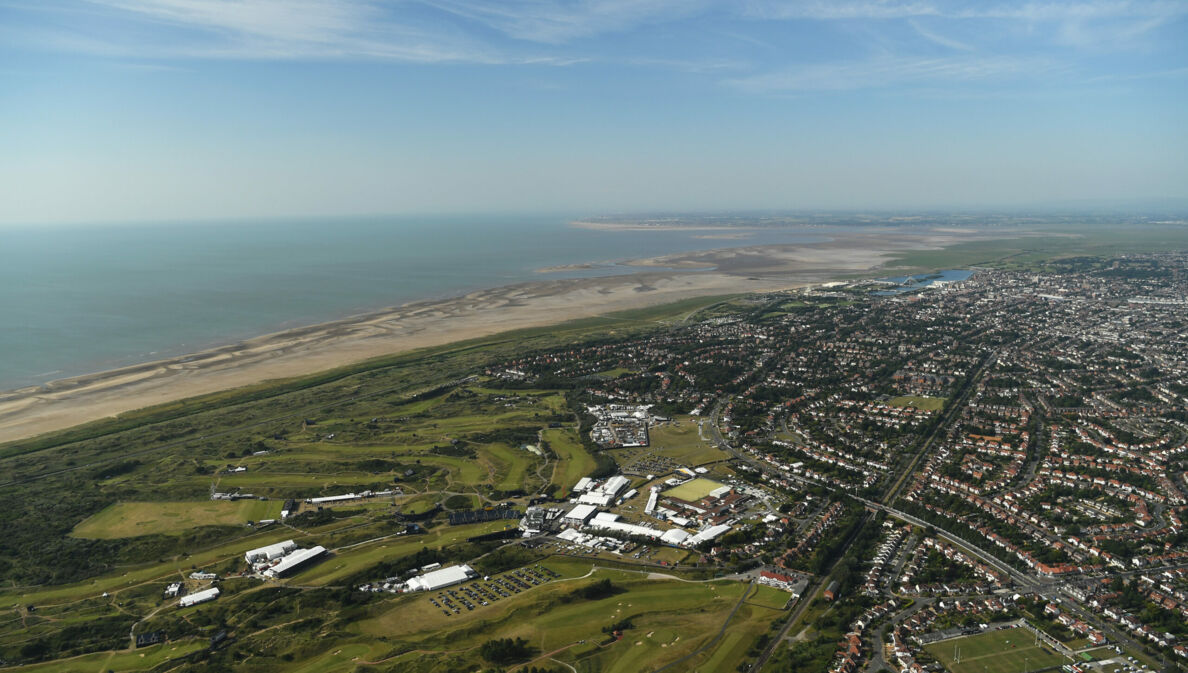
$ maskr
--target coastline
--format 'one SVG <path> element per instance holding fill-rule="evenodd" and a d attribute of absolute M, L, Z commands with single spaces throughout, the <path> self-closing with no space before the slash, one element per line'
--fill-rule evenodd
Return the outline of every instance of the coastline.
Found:
<path fill-rule="evenodd" d="M 820 243 L 726 249 L 668 255 L 630 262 L 640 273 L 560 280 L 543 280 L 478 291 L 445 300 L 413 302 L 339 320 L 269 334 L 187 355 L 53 381 L 45 385 L 0 392 L 0 442 L 16 441 L 150 406 L 253 384 L 305 375 L 386 355 L 519 329 L 545 326 L 622 310 L 637 309 L 702 296 L 792 289 L 878 268 L 897 251 L 935 248 L 972 237 L 947 233 L 926 236 L 900 237 L 866 234 Z"/>

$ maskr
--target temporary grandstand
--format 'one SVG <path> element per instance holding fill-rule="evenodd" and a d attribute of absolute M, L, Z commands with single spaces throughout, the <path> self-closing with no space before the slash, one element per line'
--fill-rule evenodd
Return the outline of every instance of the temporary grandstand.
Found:
<path fill-rule="evenodd" d="M 504 519 L 521 519 L 522 513 L 518 510 L 500 507 L 480 510 L 469 510 L 449 513 L 449 525 L 461 525 L 479 523 L 499 520 Z"/>

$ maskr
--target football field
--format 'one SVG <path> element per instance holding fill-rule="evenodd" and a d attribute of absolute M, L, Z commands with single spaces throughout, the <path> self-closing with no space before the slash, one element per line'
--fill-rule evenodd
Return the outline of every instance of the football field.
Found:
<path fill-rule="evenodd" d="M 1009 629 L 989 631 L 984 633 L 952 639 L 926 645 L 925 649 L 944 665 L 950 673 L 1027 673 L 1060 666 L 1065 659 L 1041 640 L 1036 646 L 1034 633 L 1026 628 L 1019 627 Z"/>

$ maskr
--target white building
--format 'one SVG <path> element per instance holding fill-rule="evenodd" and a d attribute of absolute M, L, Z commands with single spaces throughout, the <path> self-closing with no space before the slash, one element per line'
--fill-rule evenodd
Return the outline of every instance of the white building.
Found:
<path fill-rule="evenodd" d="M 607 480 L 601 488 L 602 492 L 613 497 L 626 487 L 630 485 L 630 480 L 624 476 L 620 475 L 615 475 Z"/>
<path fill-rule="evenodd" d="M 579 504 L 567 513 L 562 522 L 569 525 L 585 525 L 597 511 L 595 506 L 588 504 Z"/>
<path fill-rule="evenodd" d="M 284 556 L 298 547 L 292 539 L 286 541 L 263 547 L 253 549 L 245 553 L 245 560 L 250 564 L 261 562 L 271 561 Z"/>
<path fill-rule="evenodd" d="M 597 491 L 592 491 L 583 494 L 579 497 L 578 501 L 583 504 L 604 507 L 608 506 L 613 500 L 613 496 Z"/>
<path fill-rule="evenodd" d="M 407 590 L 412 591 L 435 591 L 439 589 L 458 584 L 478 576 L 476 572 L 468 565 L 460 565 L 444 568 L 412 578 L 407 583 Z"/>
<path fill-rule="evenodd" d="M 648 515 L 652 515 L 656 508 L 659 492 L 657 489 L 653 488 L 650 493 L 644 512 Z"/>
<path fill-rule="evenodd" d="M 660 538 L 664 532 L 659 530 L 618 520 L 618 515 L 607 512 L 603 512 L 598 514 L 590 521 L 589 526 L 600 529 L 618 531 L 628 535 L 639 536 L 654 538 Z"/>
<path fill-rule="evenodd" d="M 667 530 L 660 538 L 662 542 L 668 544 L 676 546 L 682 545 L 690 536 L 688 532 L 678 528 Z"/>
<path fill-rule="evenodd" d="M 264 570 L 264 574 L 270 577 L 275 578 L 293 570 L 317 558 L 326 553 L 326 549 L 320 545 L 309 549 L 296 550 L 284 558 L 274 566 Z"/>
<path fill-rule="evenodd" d="M 688 540 L 685 545 L 692 547 L 696 546 L 706 541 L 712 540 L 731 530 L 731 526 L 724 524 L 719 524 L 705 529 L 699 532 Z"/>
<path fill-rule="evenodd" d="M 219 589 L 213 587 L 202 591 L 187 595 L 181 598 L 178 603 L 179 607 L 187 607 L 212 600 L 218 597 L 220 593 Z"/>
<path fill-rule="evenodd" d="M 348 493 L 341 495 L 310 498 L 306 499 L 306 502 L 312 504 L 321 504 L 339 502 L 353 500 L 363 497 L 362 495 L 353 493 Z"/>

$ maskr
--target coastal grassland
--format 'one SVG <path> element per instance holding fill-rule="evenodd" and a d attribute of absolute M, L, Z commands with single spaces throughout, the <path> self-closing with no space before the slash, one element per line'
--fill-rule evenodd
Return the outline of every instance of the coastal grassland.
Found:
<path fill-rule="evenodd" d="M 1023 673 L 1057 667 L 1064 663 L 1064 658 L 1043 644 L 1035 645 L 1032 631 L 1022 628 L 1010 628 L 942 641 L 925 646 L 926 650 L 952 673 Z M 960 649 L 960 664 L 955 661 L 955 647 Z"/>
<path fill-rule="evenodd" d="M 518 525 L 516 520 L 500 520 L 459 526 L 439 526 L 423 535 L 411 535 L 395 537 L 387 537 L 337 550 L 327 559 L 311 569 L 294 574 L 292 581 L 302 585 L 317 586 L 332 584 L 363 571 L 381 561 L 395 559 L 412 554 L 421 549 L 439 549 L 463 543 L 470 537 L 503 530 Z"/>
<path fill-rule="evenodd" d="M 467 542 L 467 538 L 515 524 L 509 520 L 449 528 L 439 507 L 485 506 L 546 490 L 568 488 L 596 464 L 575 432 L 577 418 L 562 389 L 522 390 L 482 378 L 486 368 L 533 350 L 604 339 L 611 329 L 620 337 L 643 333 L 666 321 L 682 320 L 716 300 L 699 300 L 652 312 L 591 320 L 383 359 L 368 365 L 176 403 L 30 441 L 7 444 L 0 452 L 0 491 L 10 505 L 0 512 L 0 576 L 0 659 L 27 664 L 114 652 L 115 670 L 136 668 L 127 662 L 130 631 L 167 630 L 171 647 L 203 642 L 222 628 L 229 628 L 252 663 L 245 670 L 299 670 L 303 666 L 339 666 L 334 651 L 357 643 L 343 633 L 392 598 L 359 593 L 352 584 L 384 578 L 386 568 L 414 559 L 472 562 L 504 542 Z M 304 548 L 320 544 L 333 551 L 325 560 L 276 583 L 241 577 L 243 551 L 287 539 Z M 284 499 L 389 488 L 403 490 L 403 495 L 337 504 L 320 511 L 308 506 L 282 524 L 254 530 L 244 520 L 271 518 Z M 193 570 L 211 570 L 223 577 L 223 596 L 204 606 L 181 611 L 161 596 L 167 583 L 184 580 L 192 591 L 203 585 L 186 579 Z M 211 491 L 252 493 L 270 500 L 209 501 Z M 365 637 L 366 657 L 383 658 L 391 646 Z M 519 447 L 543 440 L 556 447 L 544 457 Z M 407 534 L 403 516 L 414 517 L 423 533 Z"/>
<path fill-rule="evenodd" d="M 556 484 L 563 493 L 568 493 L 581 478 L 590 474 L 596 469 L 596 463 L 592 455 L 582 446 L 575 429 L 571 428 L 547 429 L 542 432 L 542 437 L 557 457 L 551 479 L 552 483 Z"/>
<path fill-rule="evenodd" d="M 699 428 L 699 418 L 690 416 L 679 416 L 673 418 L 672 422 L 657 425 L 649 430 L 650 449 L 660 455 L 665 456 L 683 465 L 694 466 L 730 458 L 728 454 L 715 447 L 712 443 L 701 438 Z"/>
<path fill-rule="evenodd" d="M 728 581 L 693 583 L 598 567 L 581 578 L 555 581 L 461 615 L 447 616 L 428 602 L 428 596 L 416 595 L 395 600 L 388 611 L 358 625 L 361 634 L 386 636 L 417 652 L 416 660 L 399 659 L 411 671 L 466 670 L 480 665 L 475 649 L 492 638 L 526 638 L 536 649 L 541 665 L 547 665 L 546 654 L 581 671 L 646 671 L 690 655 L 714 638 L 750 586 Z M 730 622 L 729 637 L 719 641 L 681 670 L 715 670 L 716 661 L 729 661 L 739 648 L 746 650 L 776 612 L 760 606 L 743 604 Z M 621 592 L 609 597 L 592 600 L 573 597 L 574 589 L 608 578 Z M 630 621 L 618 641 L 605 634 L 602 628 Z M 551 567 L 551 559 L 541 565 Z"/>
<path fill-rule="evenodd" d="M 232 525 L 278 517 L 283 503 L 276 501 L 245 500 L 233 501 L 202 501 L 160 502 L 117 502 L 76 525 L 72 533 L 75 537 L 103 539 L 132 537 L 157 533 L 164 534 L 177 534 L 183 530 L 208 525 Z"/>
<path fill-rule="evenodd" d="M 262 611 L 271 621 L 253 617 L 261 612 L 244 606 L 254 602 L 256 594 L 284 591 L 295 585 L 301 593 L 366 573 L 367 567 L 427 550 L 464 549 L 466 554 L 481 554 L 485 548 L 470 546 L 466 539 L 516 524 L 510 520 L 452 527 L 441 525 L 420 536 L 394 533 L 365 516 L 357 515 L 306 529 L 284 529 L 259 536 L 248 544 L 229 545 L 184 559 L 154 564 L 140 569 L 101 578 L 84 585 L 76 585 L 7 596 L 15 601 L 0 606 L 6 619 L 0 621 L 0 656 L 10 659 L 34 657 L 38 649 L 48 648 L 63 657 L 106 651 L 122 657 L 137 615 L 148 616 L 135 630 L 140 633 L 160 628 L 168 631 L 174 645 L 190 642 L 185 636 L 208 637 L 226 622 L 244 627 L 276 626 L 300 617 L 276 607 Z M 326 559 L 283 580 L 266 582 L 234 575 L 244 564 L 241 559 L 243 550 L 292 537 L 302 546 L 322 544 L 334 550 Z M 193 608 L 177 608 L 174 599 L 164 599 L 161 594 L 167 582 L 183 581 L 191 592 L 208 586 L 186 578 L 193 568 L 215 571 L 225 578 L 220 585 L 223 593 L 216 602 Z M 347 606 L 366 599 L 367 595 L 347 587 L 332 588 Z M 322 601 L 309 601 L 308 609 L 326 615 Z"/>
<path fill-rule="evenodd" d="M 938 411 L 944 408 L 946 398 L 920 396 L 900 396 L 891 399 L 888 403 L 893 406 L 918 408 L 917 409 Z"/>
<path fill-rule="evenodd" d="M 182 658 L 203 648 L 206 644 L 193 640 L 180 643 L 169 643 L 121 652 L 100 652 L 22 667 L 20 670 L 35 673 L 74 673 L 84 671 L 147 671 L 171 660 Z"/>

